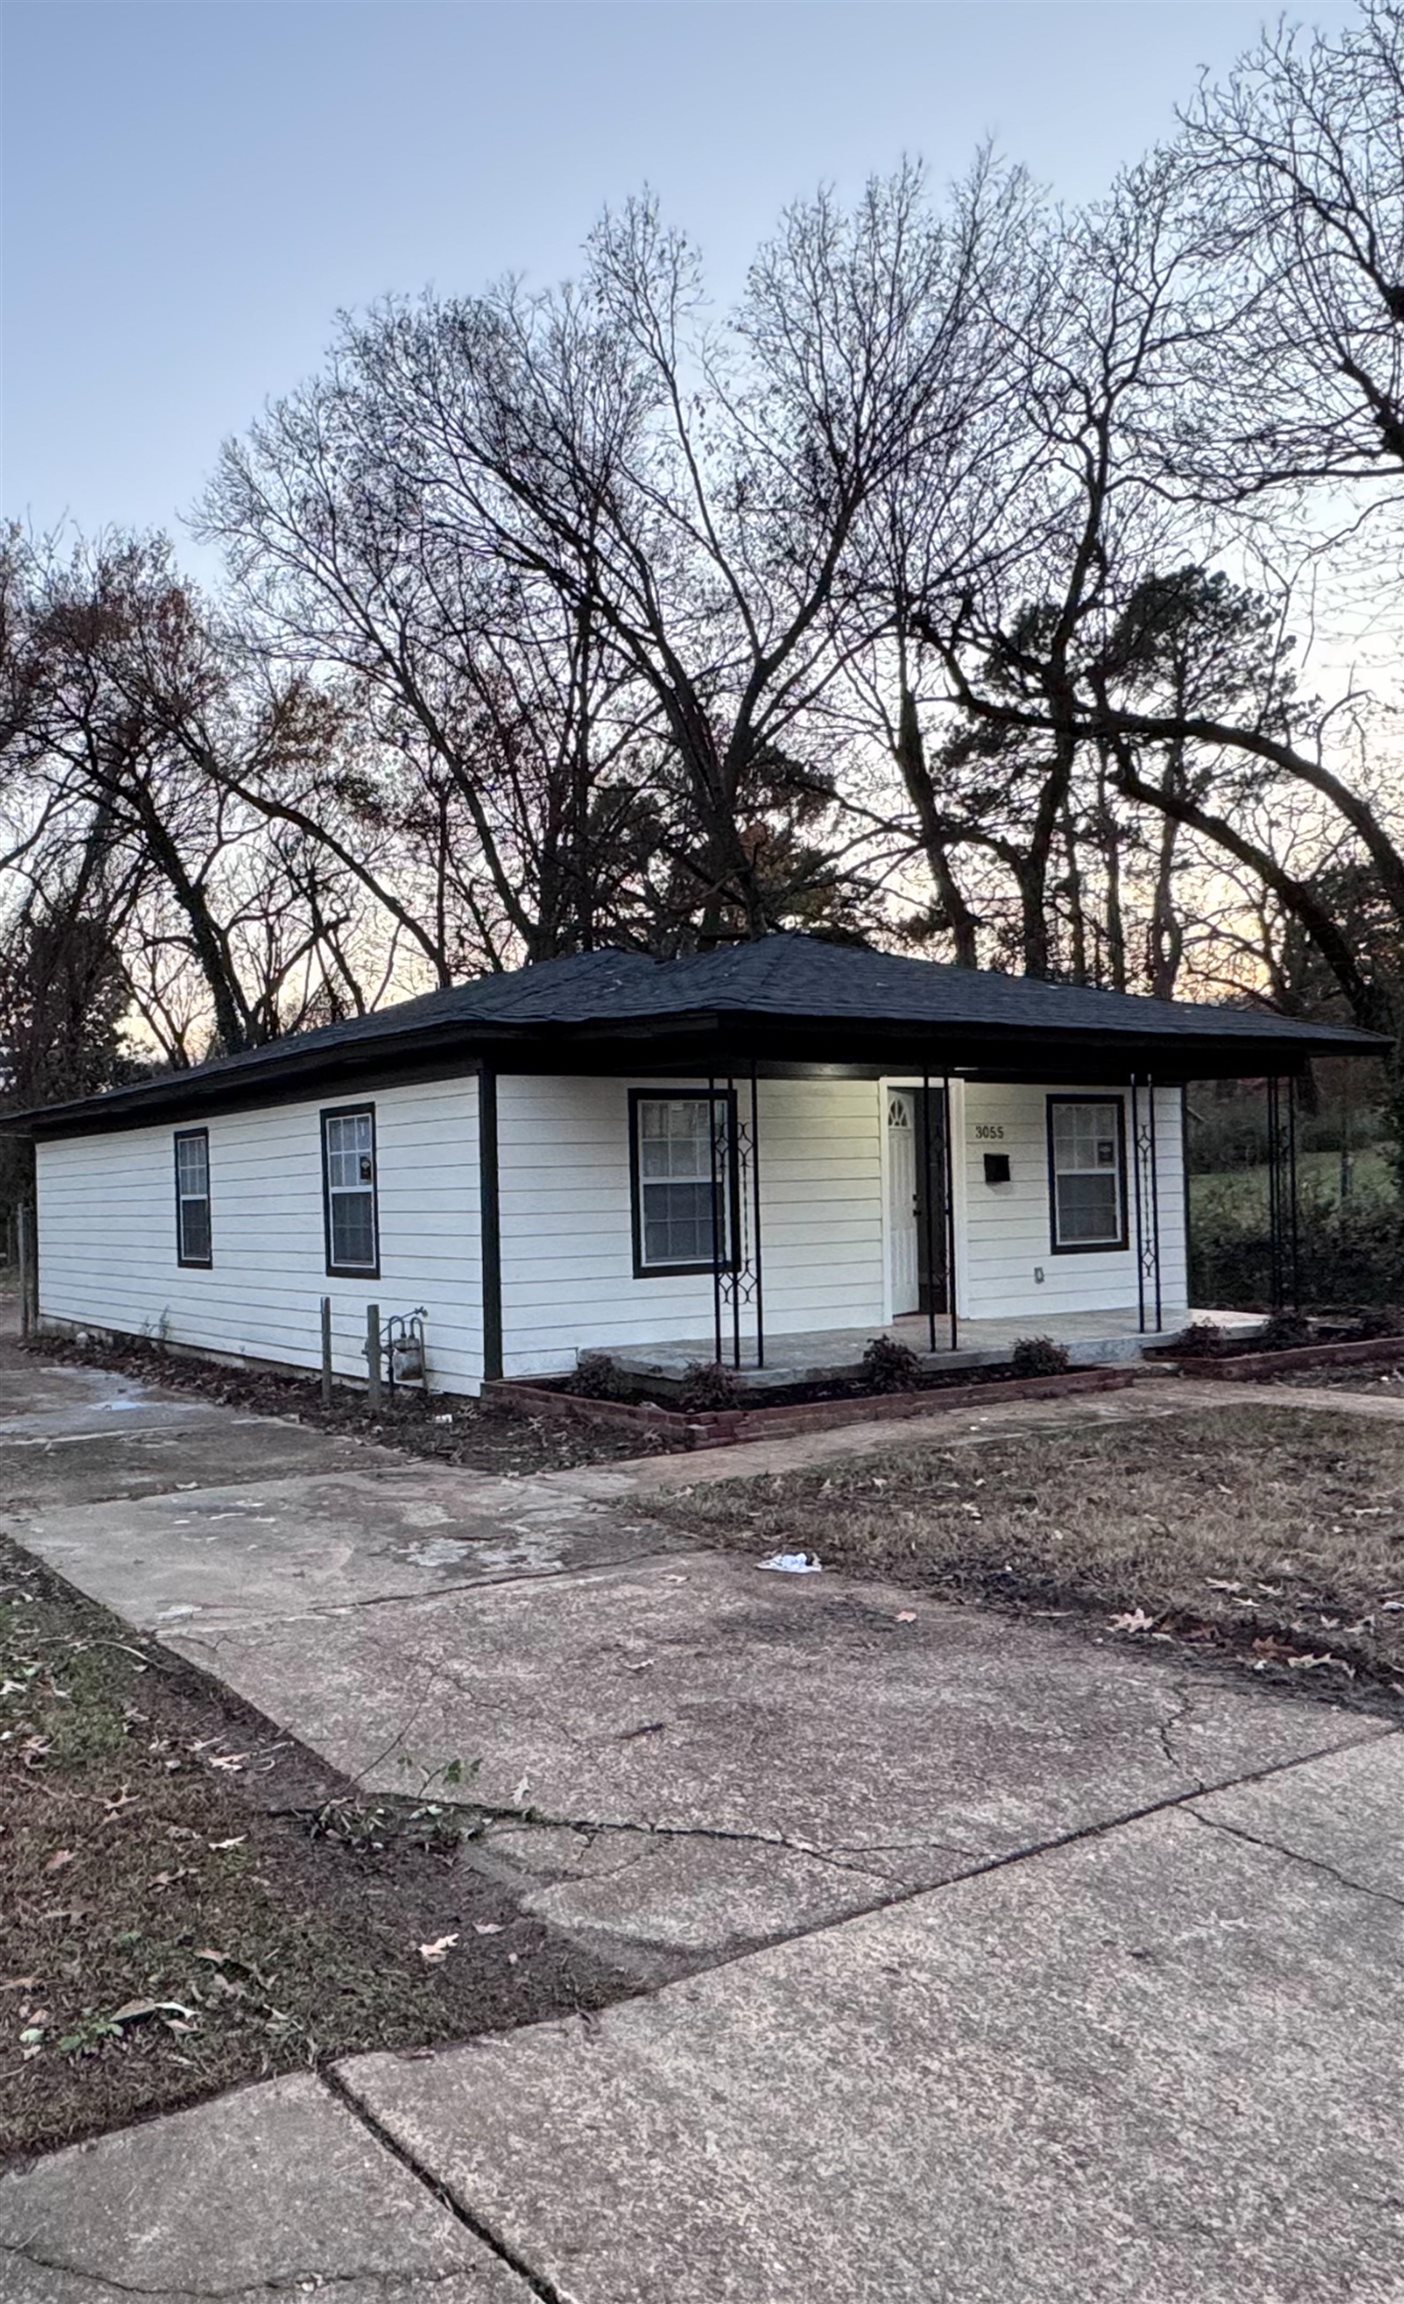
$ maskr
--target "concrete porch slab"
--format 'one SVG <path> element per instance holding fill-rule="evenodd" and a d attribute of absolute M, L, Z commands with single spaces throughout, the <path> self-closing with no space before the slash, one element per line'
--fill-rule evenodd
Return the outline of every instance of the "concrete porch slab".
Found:
<path fill-rule="evenodd" d="M 374 2055 L 343 2066 L 343 2078 L 389 2134 L 510 2247 L 550 2294 L 581 2304 L 868 2304 L 881 2299 L 956 2298 L 967 2304 L 1311 2304 L 1396 2304 L 1404 2238 L 1404 2116 L 1398 2084 L 1404 1988 L 1399 1907 L 1172 1811 L 774 1948 L 588 2019 L 541 2026 L 416 2061 Z"/>
<path fill-rule="evenodd" d="M 530 2304 L 531 2290 L 368 2131 L 362 2121 L 311 2075 L 294 2075 L 244 2089 L 206 2105 L 62 2151 L 0 2181 L 0 2292 L 8 2304 L 118 2304 L 128 2299 L 227 2299 L 253 2304 L 332 2287 L 350 2304 Z"/>
<path fill-rule="evenodd" d="M 924 1368 L 946 1371 L 993 1366 L 1007 1360 L 1016 1341 L 1043 1334 L 1066 1346 L 1076 1366 L 1135 1361 L 1149 1348 L 1172 1344 L 1183 1331 L 1183 1324 L 1142 1332 L 1134 1311 L 997 1319 L 959 1319 L 957 1349 L 950 1349 L 947 1316 L 937 1315 L 938 1349 L 929 1349 L 930 1326 L 925 1315 L 906 1315 L 888 1324 L 767 1336 L 764 1367 L 754 1366 L 754 1337 L 743 1330 L 742 1345 L 745 1364 L 738 1373 L 744 1389 L 757 1391 L 856 1374 L 867 1346 L 878 1335 L 904 1344 L 916 1352 Z M 632 1373 L 675 1380 L 697 1363 L 711 1363 L 716 1352 L 714 1335 L 685 1341 L 622 1348 L 609 1356 Z M 1229 1332 L 1250 1333 L 1264 1325 L 1259 1315 L 1233 1311 L 1191 1312 L 1189 1319 L 1213 1321 Z"/>

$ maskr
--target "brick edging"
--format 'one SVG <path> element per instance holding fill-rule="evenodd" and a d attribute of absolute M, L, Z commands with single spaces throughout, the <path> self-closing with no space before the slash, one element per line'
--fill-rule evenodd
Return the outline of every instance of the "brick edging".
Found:
<path fill-rule="evenodd" d="M 1218 1381 L 1256 1381 L 1276 1374 L 1317 1367 L 1381 1364 L 1390 1360 L 1404 1362 L 1404 1336 L 1311 1345 L 1283 1350 L 1246 1353 L 1219 1358 L 1207 1356 L 1184 1356 L 1174 1363 L 1183 1373 Z"/>
<path fill-rule="evenodd" d="M 515 1413 L 652 1431 L 684 1449 L 717 1447 L 860 1422 L 898 1420 L 943 1411 L 1122 1389 L 1136 1382 L 1138 1370 L 1132 1365 L 1119 1364 L 1071 1371 L 1054 1376 L 942 1387 L 856 1398 L 688 1413 L 641 1402 L 595 1400 L 518 1379 L 496 1379 L 483 1384 L 483 1399 Z"/>

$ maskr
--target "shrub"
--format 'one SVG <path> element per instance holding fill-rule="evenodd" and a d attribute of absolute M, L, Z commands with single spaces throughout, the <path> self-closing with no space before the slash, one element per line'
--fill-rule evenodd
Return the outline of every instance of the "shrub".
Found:
<path fill-rule="evenodd" d="M 679 1405 L 687 1411 L 701 1413 L 730 1409 L 738 1406 L 743 1398 L 743 1389 L 736 1374 L 719 1362 L 691 1364 L 685 1371 L 677 1397 Z"/>
<path fill-rule="evenodd" d="M 1385 1339 L 1404 1336 L 1404 1311 L 1390 1306 L 1378 1309 L 1371 1309 L 1362 1314 L 1359 1321 L 1359 1332 L 1362 1339 Z"/>
<path fill-rule="evenodd" d="M 1178 1339 L 1175 1349 L 1181 1356 L 1195 1358 L 1213 1358 L 1222 1356 L 1227 1350 L 1228 1340 L 1225 1330 L 1220 1324 L 1209 1320 L 1199 1320 L 1189 1324 Z"/>
<path fill-rule="evenodd" d="M 604 1401 L 621 1401 L 633 1399 L 637 1393 L 637 1379 L 610 1354 L 599 1350 L 579 1353 L 576 1369 L 567 1379 L 563 1388 L 574 1395 Z"/>
<path fill-rule="evenodd" d="M 1018 1339 L 1012 1348 L 1010 1364 L 1012 1374 L 1019 1378 L 1050 1376 L 1064 1372 L 1070 1367 L 1070 1356 L 1066 1347 L 1046 1335 Z"/>
<path fill-rule="evenodd" d="M 1308 1180 L 1299 1191 L 1299 1253 L 1302 1300 L 1318 1310 L 1398 1305 L 1404 1298 L 1404 1200 L 1389 1196 L 1358 1196 L 1344 1203 Z M 1264 1306 L 1271 1297 L 1272 1257 L 1265 1196 L 1244 1199 L 1218 1187 L 1195 1199 L 1191 1222 L 1191 1302 L 1248 1309 Z"/>
<path fill-rule="evenodd" d="M 1310 1344 L 1314 1340 L 1310 1322 L 1300 1313 L 1288 1310 L 1273 1313 L 1254 1342 L 1257 1348 L 1268 1351 L 1297 1349 Z"/>
<path fill-rule="evenodd" d="M 861 1357 L 861 1380 L 866 1390 L 878 1393 L 891 1393 L 918 1388 L 921 1380 L 922 1368 L 919 1356 L 910 1346 L 896 1339 L 880 1335 L 870 1340 Z"/>

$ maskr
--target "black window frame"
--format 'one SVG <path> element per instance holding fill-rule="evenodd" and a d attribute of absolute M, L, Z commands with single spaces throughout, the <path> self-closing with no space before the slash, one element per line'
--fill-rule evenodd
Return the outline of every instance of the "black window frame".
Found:
<path fill-rule="evenodd" d="M 379 1170 L 376 1107 L 372 1100 L 324 1108 L 319 1113 L 321 1147 L 325 1269 L 328 1277 L 375 1281 L 381 1277 L 381 1251 L 379 1225 Z M 368 1117 L 370 1124 L 372 1176 L 370 1184 L 372 1237 L 374 1245 L 374 1258 L 371 1264 L 338 1264 L 333 1257 L 332 1194 L 329 1170 L 328 1124 L 332 1120 Z"/>
<path fill-rule="evenodd" d="M 634 1278 L 645 1279 L 735 1273 L 739 1268 L 740 1167 L 738 1137 L 738 1099 L 735 1089 L 679 1088 L 666 1083 L 650 1087 L 630 1088 L 628 1098 L 632 1246 Z M 701 1102 L 725 1108 L 727 1135 L 727 1253 L 720 1261 L 714 1256 L 699 1261 L 664 1264 L 645 1262 L 639 1110 L 644 1102 Z"/>
<path fill-rule="evenodd" d="M 1046 1125 L 1050 1254 L 1057 1255 L 1125 1253 L 1129 1246 L 1129 1213 L 1125 1099 L 1120 1095 L 1048 1094 L 1046 1098 Z M 1054 1115 L 1057 1106 L 1104 1106 L 1115 1113 L 1120 1229 L 1118 1237 L 1103 1240 L 1063 1242 L 1057 1237 L 1059 1228 Z"/>
<path fill-rule="evenodd" d="M 206 1270 L 213 1268 L 213 1229 L 212 1186 L 209 1129 L 202 1126 L 173 1131 L 173 1159 L 177 1266 L 183 1269 Z M 186 1254 L 184 1211 L 187 1201 L 198 1202 L 203 1196 L 182 1191 L 180 1147 L 184 1142 L 203 1141 L 205 1164 L 205 1191 L 203 1198 L 206 1214 L 206 1227 L 209 1249 L 204 1256 Z"/>

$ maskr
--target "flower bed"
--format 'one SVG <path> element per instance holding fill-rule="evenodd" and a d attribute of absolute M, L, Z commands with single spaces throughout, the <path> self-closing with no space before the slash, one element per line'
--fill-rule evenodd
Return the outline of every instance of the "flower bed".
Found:
<path fill-rule="evenodd" d="M 633 1427 L 682 1450 L 723 1446 L 859 1422 L 910 1418 L 944 1410 L 995 1406 L 1007 1401 L 1036 1400 L 1126 1388 L 1137 1379 L 1132 1365 L 1113 1365 L 1074 1370 L 1054 1376 L 1006 1379 L 992 1374 L 977 1382 L 946 1382 L 902 1392 L 787 1400 L 783 1405 L 747 1405 L 696 1411 L 663 1408 L 654 1402 L 597 1399 L 567 1391 L 546 1380 L 501 1379 L 485 1384 L 483 1398 L 495 1405 L 523 1414 Z"/>
<path fill-rule="evenodd" d="M 1291 1371 L 1321 1367 L 1388 1364 L 1404 1360 L 1404 1336 L 1324 1342 L 1273 1350 L 1244 1349 L 1216 1356 L 1185 1356 L 1177 1358 L 1172 1347 L 1163 1357 L 1176 1362 L 1182 1373 L 1223 1381 L 1258 1381 Z"/>

